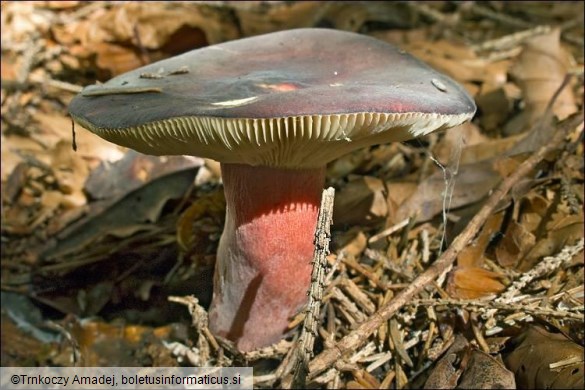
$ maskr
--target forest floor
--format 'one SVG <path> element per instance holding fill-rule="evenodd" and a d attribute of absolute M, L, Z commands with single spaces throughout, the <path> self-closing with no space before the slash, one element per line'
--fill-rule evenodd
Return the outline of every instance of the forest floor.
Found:
<path fill-rule="evenodd" d="M 584 284 L 583 2 L 191 2 L 2 2 L 1 131 L 2 224 L 1 229 L 2 305 L 1 360 L 2 366 L 255 366 L 254 387 L 379 388 L 531 387 L 583 388 Z M 471 122 L 416 141 L 369 147 L 338 159 L 327 167 L 327 185 L 335 188 L 330 253 L 325 257 L 323 296 L 314 303 L 317 314 L 315 342 L 299 349 L 305 313 L 292 320 L 287 339 L 269 348 L 244 354 L 207 332 L 206 311 L 210 303 L 215 255 L 223 225 L 225 205 L 217 162 L 195 157 L 148 157 L 107 142 L 72 123 L 67 110 L 70 100 L 86 86 L 185 51 L 243 37 L 298 27 L 327 27 L 358 32 L 395 44 L 461 83 L 475 99 L 479 111 Z"/>

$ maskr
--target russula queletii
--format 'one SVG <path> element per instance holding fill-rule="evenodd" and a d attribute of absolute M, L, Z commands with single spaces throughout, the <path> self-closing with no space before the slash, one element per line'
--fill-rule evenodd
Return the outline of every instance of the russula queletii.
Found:
<path fill-rule="evenodd" d="M 70 114 L 77 123 L 108 141 L 151 155 L 191 155 L 211 158 L 220 162 L 227 205 L 225 225 L 218 249 L 210 317 L 210 330 L 234 341 L 240 350 L 249 351 L 278 341 L 286 330 L 289 319 L 305 304 L 310 278 L 314 234 L 326 163 L 353 150 L 371 145 L 405 140 L 458 125 L 470 119 L 476 110 L 473 100 L 460 85 L 394 46 L 364 35 L 327 29 L 296 29 L 242 39 L 195 50 L 127 72 L 103 84 L 86 87 L 69 105 Z"/>

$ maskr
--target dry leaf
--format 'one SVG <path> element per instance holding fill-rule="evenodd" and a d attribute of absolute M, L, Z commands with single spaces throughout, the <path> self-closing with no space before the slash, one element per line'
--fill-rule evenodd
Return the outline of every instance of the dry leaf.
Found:
<path fill-rule="evenodd" d="M 503 277 L 503 275 L 477 267 L 456 267 L 449 271 L 446 289 L 447 293 L 453 298 L 458 299 L 476 299 L 496 294 L 503 291 L 505 287 L 500 281 Z"/>
<path fill-rule="evenodd" d="M 499 264 L 503 267 L 513 267 L 529 252 L 536 243 L 536 237 L 521 224 L 520 224 L 515 221 L 511 221 L 508 226 L 503 238 L 495 250 L 496 257 Z"/>
<path fill-rule="evenodd" d="M 460 267 L 480 267 L 484 265 L 484 255 L 490 241 L 494 237 L 499 233 L 504 216 L 504 212 L 498 212 L 489 217 L 482 228 L 482 229 L 476 240 L 461 250 L 457 257 L 457 265 Z"/>
<path fill-rule="evenodd" d="M 467 389 L 471 388 L 484 389 L 496 389 L 503 388 L 515 390 L 516 386 L 513 373 L 506 369 L 502 363 L 488 354 L 478 350 L 472 349 L 466 339 L 462 335 L 457 335 L 453 344 L 442 358 L 437 363 L 426 382 L 424 388 L 429 389 Z"/>
<path fill-rule="evenodd" d="M 436 158 L 444 165 L 449 164 L 456 156 L 460 155 L 459 164 L 462 165 L 478 162 L 486 158 L 484 157 L 480 158 L 474 154 L 465 153 L 476 145 L 481 150 L 485 149 L 485 145 L 492 140 L 483 134 L 478 126 L 471 122 L 468 122 L 447 130 L 444 136 L 439 141 L 433 151 Z"/>
<path fill-rule="evenodd" d="M 103 322 L 88 320 L 74 323 L 71 327 L 70 334 L 79 350 L 83 366 L 138 366 L 142 365 L 141 359 L 155 360 L 150 364 L 176 366 L 176 361 L 162 343 L 171 340 L 175 334 L 176 325 L 172 324 L 157 328 L 135 325 L 113 325 Z M 71 348 L 65 348 L 55 359 L 65 365 L 70 364 L 66 358 L 71 356 Z M 138 349 L 137 344 L 150 345 L 149 350 L 142 351 L 142 356 L 129 352 Z M 153 354 L 150 357 L 147 351 Z"/>
<path fill-rule="evenodd" d="M 355 380 L 348 382 L 348 389 L 380 389 L 380 382 L 371 374 L 365 370 L 357 370 L 352 373 Z"/>
<path fill-rule="evenodd" d="M 388 213 L 388 207 L 386 201 L 386 188 L 383 182 L 379 179 L 368 176 L 351 176 L 346 186 L 339 190 L 336 194 L 334 209 L 334 222 L 339 226 L 347 225 L 351 226 L 377 223 L 383 220 Z"/>
<path fill-rule="evenodd" d="M 507 369 L 501 361 L 482 351 L 475 349 L 472 353 L 466 369 L 462 376 L 457 389 L 516 389 L 516 382 L 513 373 Z"/>
<path fill-rule="evenodd" d="M 536 243 L 517 267 L 520 271 L 524 272 L 532 268 L 542 257 L 551 256 L 561 251 L 564 246 L 575 241 L 584 236 L 584 231 L 583 214 L 581 209 L 580 214 L 568 216 L 563 220 L 563 224 L 555 229 L 548 232 L 546 237 L 538 239 Z"/>
<path fill-rule="evenodd" d="M 505 130 L 506 134 L 514 134 L 527 130 L 541 117 L 554 94 L 561 85 L 568 71 L 568 55 L 560 45 L 560 29 L 552 29 L 550 33 L 532 38 L 527 41 L 523 50 L 512 69 L 511 73 L 517 81 L 522 91 L 526 109 L 517 117 L 506 125 Z M 560 119 L 564 119 L 576 111 L 574 96 L 570 88 L 565 88 L 558 97 L 553 107 L 553 114 Z"/>
<path fill-rule="evenodd" d="M 409 52 L 440 71 L 461 82 L 468 81 L 480 81 L 486 78 L 485 65 L 476 55 L 474 51 L 469 47 L 448 40 L 431 41 L 427 39 L 423 39 L 412 43 L 403 47 Z"/>
<path fill-rule="evenodd" d="M 64 45 L 73 46 L 74 41 L 80 44 L 75 46 L 75 54 L 87 59 L 95 55 L 99 68 L 109 71 L 106 77 L 119 74 L 164 57 L 163 53 L 176 54 L 200 47 L 238 38 L 239 33 L 235 23 L 226 23 L 227 12 L 218 7 L 207 7 L 201 4 L 156 2 L 152 3 L 129 2 L 112 4 L 110 9 L 101 8 L 85 19 L 68 24 L 53 26 L 53 33 L 57 40 Z"/>
<path fill-rule="evenodd" d="M 583 347 L 566 338 L 561 334 L 548 332 L 541 327 L 531 326 L 523 333 L 511 341 L 514 350 L 505 357 L 505 364 L 515 373 L 519 388 L 564 389 L 583 389 L 584 373 L 583 361 L 584 352 Z"/>
<path fill-rule="evenodd" d="M 492 133 L 498 130 L 506 121 L 511 112 L 513 104 L 513 100 L 506 94 L 506 90 L 502 87 L 501 87 L 480 95 L 476 97 L 476 104 L 482 113 L 480 121 L 485 132 Z"/>
<path fill-rule="evenodd" d="M 459 379 L 464 369 L 464 361 L 470 347 L 468 342 L 461 334 L 456 335 L 453 343 L 441 359 L 436 364 L 426 381 L 424 387 L 426 389 L 452 389 L 456 388 Z"/>
<path fill-rule="evenodd" d="M 322 18 L 329 9 L 330 5 L 319 1 L 304 1 L 300 2 L 248 2 L 244 3 L 238 2 L 232 2 L 230 5 L 234 7 L 244 36 L 250 36 L 282 30 L 295 28 L 312 27 Z"/>
<path fill-rule="evenodd" d="M 359 258 L 364 251 L 367 246 L 367 238 L 360 227 L 355 227 L 348 230 L 349 231 L 344 231 L 339 234 L 334 235 L 334 239 L 335 247 L 339 248 L 339 252 L 355 258 Z"/>
<path fill-rule="evenodd" d="M 123 158 L 113 163 L 105 161 L 90 173 L 85 183 L 85 190 L 92 199 L 104 200 L 105 199 L 114 200 L 144 185 L 148 182 L 170 173 L 191 167 L 198 167 L 203 165 L 203 159 L 192 156 L 151 156 L 142 154 L 133 150 L 129 150 L 125 153 Z"/>
<path fill-rule="evenodd" d="M 59 141 L 51 152 L 51 164 L 58 188 L 66 197 L 63 203 L 67 208 L 78 207 L 85 205 L 86 199 L 83 189 L 84 183 L 88 174 L 88 169 L 87 165 L 79 155 L 72 152 L 70 142 L 66 141 Z"/>
<path fill-rule="evenodd" d="M 59 242 L 49 242 L 42 250 L 41 256 L 46 260 L 53 259 L 65 260 L 67 255 L 83 252 L 89 246 L 98 242 L 108 236 L 127 237 L 141 230 L 148 229 L 151 224 L 157 220 L 164 205 L 170 199 L 175 199 L 182 196 L 192 183 L 197 171 L 196 167 L 175 172 L 157 179 L 140 188 L 129 193 L 105 209 L 103 205 L 96 203 L 92 203 L 93 212 L 89 213 L 86 217 L 72 225 L 59 234 Z"/>
<path fill-rule="evenodd" d="M 454 177 L 455 182 L 455 186 L 453 194 L 448 203 L 451 209 L 465 206 L 478 201 L 490 192 L 501 179 L 500 175 L 493 170 L 491 164 L 484 162 L 460 166 L 458 174 Z M 404 203 L 400 205 L 395 217 L 395 223 L 412 216 L 416 216 L 418 222 L 426 221 L 441 213 L 443 209 L 444 196 L 446 188 L 444 174 L 442 171 L 438 171 L 419 184 L 414 194 L 407 199 Z M 393 191 L 392 185 L 390 185 L 389 192 Z"/>

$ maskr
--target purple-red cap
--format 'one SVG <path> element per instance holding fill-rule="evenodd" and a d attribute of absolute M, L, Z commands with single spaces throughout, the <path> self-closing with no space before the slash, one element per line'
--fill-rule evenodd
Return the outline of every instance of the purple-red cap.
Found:
<path fill-rule="evenodd" d="M 211 158 L 222 162 L 295 168 L 318 167 L 352 150 L 370 145 L 404 140 L 458 125 L 470 119 L 477 110 L 473 100 L 459 84 L 394 46 L 364 35 L 330 29 L 296 29 L 242 39 L 203 48 L 148 65 L 116 77 L 103 84 L 86 87 L 70 104 L 69 111 L 74 120 L 89 130 L 110 141 L 148 154 L 161 155 L 185 154 Z"/>

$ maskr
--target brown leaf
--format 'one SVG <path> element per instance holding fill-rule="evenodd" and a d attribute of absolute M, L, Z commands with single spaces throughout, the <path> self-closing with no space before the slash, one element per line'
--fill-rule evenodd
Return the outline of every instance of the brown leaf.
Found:
<path fill-rule="evenodd" d="M 452 196 L 449 202 L 451 208 L 456 208 L 465 206 L 478 201 L 490 192 L 501 179 L 500 175 L 493 170 L 490 163 L 484 162 L 475 164 L 471 164 L 459 167 L 459 172 L 455 179 L 455 188 Z M 409 217 L 416 215 L 417 221 L 421 222 L 426 221 L 441 213 L 443 206 L 445 187 L 445 179 L 442 171 L 438 171 L 419 184 L 415 193 L 406 200 L 399 208 L 396 214 L 395 221 L 397 222 Z M 389 191 L 393 190 L 392 185 L 390 185 Z"/>
<path fill-rule="evenodd" d="M 471 48 L 451 41 L 443 40 L 434 41 L 425 39 L 406 45 L 405 49 L 415 56 L 442 72 L 459 81 L 477 81 L 482 80 L 486 77 L 485 64 L 479 59 Z"/>
<path fill-rule="evenodd" d="M 60 142 L 69 142 L 69 146 L 63 149 L 66 153 L 82 157 L 85 161 L 89 161 L 89 166 L 94 167 L 103 161 L 113 162 L 118 160 L 123 157 L 123 148 L 107 141 L 78 126 L 75 127 L 76 142 L 78 147 L 77 152 L 73 152 L 71 144 L 72 132 L 72 120 L 61 113 L 50 112 L 48 109 L 35 113 L 34 118 L 41 126 L 43 132 L 37 136 L 41 144 L 46 145 L 50 149 L 54 147 Z"/>
<path fill-rule="evenodd" d="M 352 176 L 346 186 L 337 192 L 335 201 L 334 212 L 334 220 L 340 227 L 346 224 L 350 226 L 357 225 L 370 224 L 382 221 L 384 217 L 388 214 L 388 207 L 386 201 L 386 188 L 383 182 L 379 179 L 368 176 Z"/>
<path fill-rule="evenodd" d="M 244 36 L 250 36 L 288 29 L 295 28 L 312 27 L 324 16 L 328 9 L 328 5 L 318 1 L 303 1 L 301 2 L 270 2 L 266 3 L 254 2 L 249 2 L 242 4 L 238 4 L 239 2 L 232 2 L 231 6 L 234 7 L 241 28 Z"/>
<path fill-rule="evenodd" d="M 341 234 L 335 234 L 334 239 L 335 247 L 339 248 L 339 252 L 342 252 L 346 254 L 355 258 L 359 258 L 364 251 L 367 246 L 367 238 L 360 227 L 355 227 L 345 231 L 339 233 Z"/>
<path fill-rule="evenodd" d="M 560 45 L 560 29 L 556 28 L 546 35 L 539 35 L 527 41 L 523 50 L 512 69 L 511 73 L 517 81 L 522 91 L 526 107 L 521 116 L 507 125 L 505 130 L 507 134 L 514 134 L 525 130 L 535 124 L 545 111 L 550 100 L 561 84 L 568 70 L 568 55 Z M 553 107 L 553 114 L 560 119 L 564 119 L 576 111 L 576 107 L 574 97 L 570 88 L 565 88 L 558 97 Z"/>
<path fill-rule="evenodd" d="M 112 325 L 104 322 L 94 321 L 84 321 L 72 324 L 69 332 L 79 350 L 83 366 L 142 366 L 141 360 L 149 360 L 154 359 L 151 364 L 175 366 L 177 362 L 163 345 L 163 341 L 169 341 L 174 337 L 176 325 L 172 324 L 157 328 L 135 325 Z M 67 348 L 54 358 L 61 364 L 70 364 L 66 359 L 71 356 L 71 350 Z"/>
<path fill-rule="evenodd" d="M 506 93 L 506 91 L 503 87 L 499 87 L 476 97 L 476 102 L 482 113 L 480 118 L 482 127 L 485 131 L 490 133 L 499 130 L 500 126 L 504 124 L 507 119 L 512 109 L 513 101 Z"/>
<path fill-rule="evenodd" d="M 446 290 L 449 295 L 453 298 L 460 299 L 476 299 L 496 294 L 504 290 L 505 286 L 498 280 L 503 278 L 503 275 L 477 267 L 456 267 L 449 272 Z"/>
<path fill-rule="evenodd" d="M 505 367 L 501 361 L 482 351 L 475 349 L 472 353 L 466 369 L 462 376 L 457 389 L 516 389 L 516 384 L 514 374 Z"/>
<path fill-rule="evenodd" d="M 563 389 L 582 389 L 584 381 L 583 357 L 584 353 L 583 347 L 566 338 L 561 334 L 549 332 L 540 327 L 533 326 L 510 342 L 514 349 L 505 359 L 506 365 L 515 373 L 518 386 L 522 388 Z"/>
<path fill-rule="evenodd" d="M 177 54 L 192 49 L 237 38 L 240 34 L 235 24 L 231 23 L 226 11 L 218 7 L 208 7 L 199 4 L 179 3 L 148 3 L 115 3 L 108 10 L 101 8 L 90 14 L 88 18 L 65 25 L 58 25 L 53 28 L 54 35 L 60 43 L 70 46 L 77 42 L 75 53 L 85 58 L 95 55 L 97 64 L 101 69 L 110 72 L 107 76 L 116 75 L 162 58 L 170 54 Z"/>
<path fill-rule="evenodd" d="M 448 164 L 456 156 L 461 152 L 459 163 L 462 165 L 472 163 L 478 162 L 486 158 L 477 158 L 476 154 L 465 153 L 476 145 L 482 150 L 486 149 L 485 145 L 492 140 L 482 133 L 478 126 L 471 122 L 467 122 L 459 126 L 446 130 L 444 137 L 441 138 L 433 150 L 434 155 L 443 165 Z"/>
<path fill-rule="evenodd" d="M 511 221 L 508 226 L 503 238 L 495 250 L 496 257 L 499 264 L 503 267 L 514 267 L 532 248 L 536 242 L 536 237 L 521 224 L 520 224 L 515 221 Z"/>
<path fill-rule="evenodd" d="M 76 154 L 71 151 L 71 143 L 68 141 L 59 141 L 51 152 L 51 164 L 53 168 L 53 173 L 56 179 L 56 183 L 60 191 L 68 197 L 62 203 L 68 208 L 84 206 L 86 202 L 86 198 L 83 192 L 83 187 L 88 174 L 88 169 L 87 165 L 80 155 Z"/>
<path fill-rule="evenodd" d="M 538 240 L 517 267 L 521 271 L 526 271 L 534 266 L 540 258 L 553 255 L 561 251 L 564 246 L 575 241 L 584 236 L 583 210 L 579 210 L 579 214 L 565 216 L 562 220 L 558 220 L 556 226 L 551 226 L 547 232 L 547 236 Z"/>
<path fill-rule="evenodd" d="M 504 216 L 504 212 L 498 212 L 489 217 L 485 223 L 479 235 L 475 241 L 463 249 L 457 256 L 457 265 L 460 267 L 481 267 L 484 263 L 484 257 L 485 251 L 491 239 L 499 232 Z"/>
<path fill-rule="evenodd" d="M 151 156 L 142 154 L 132 150 L 129 150 L 125 153 L 123 158 L 113 163 L 108 162 L 104 162 L 91 172 L 85 183 L 85 190 L 92 199 L 115 199 L 143 186 L 147 183 L 160 177 L 189 167 L 200 166 L 203 164 L 203 160 L 197 157 L 189 156 Z"/>
<path fill-rule="evenodd" d="M 371 374 L 365 370 L 357 370 L 353 372 L 353 376 L 355 380 L 348 383 L 348 388 L 359 389 L 380 389 L 380 382 Z"/>
<path fill-rule="evenodd" d="M 468 358 L 470 345 L 467 340 L 461 335 L 457 335 L 454 342 L 441 359 L 437 363 L 431 372 L 424 386 L 425 389 L 454 389 L 465 367 L 466 362 Z"/>
<path fill-rule="evenodd" d="M 466 339 L 462 335 L 457 335 L 454 343 L 436 365 L 426 382 L 424 388 L 429 389 L 433 388 L 442 389 L 467 389 L 471 388 L 486 389 L 495 389 L 500 388 L 515 389 L 516 387 L 513 373 L 508 370 L 500 361 L 487 354 L 482 351 L 472 349 Z"/>
<path fill-rule="evenodd" d="M 94 203 L 92 212 L 60 233 L 58 242 L 48 242 L 42 250 L 41 256 L 46 260 L 58 258 L 62 260 L 64 256 L 85 251 L 88 246 L 102 240 L 108 236 L 127 237 L 141 230 L 148 229 L 150 224 L 158 219 L 164 205 L 170 199 L 175 199 L 182 196 L 192 183 L 198 168 L 194 167 L 187 169 L 181 170 L 159 178 L 129 193 L 108 207 Z"/>

